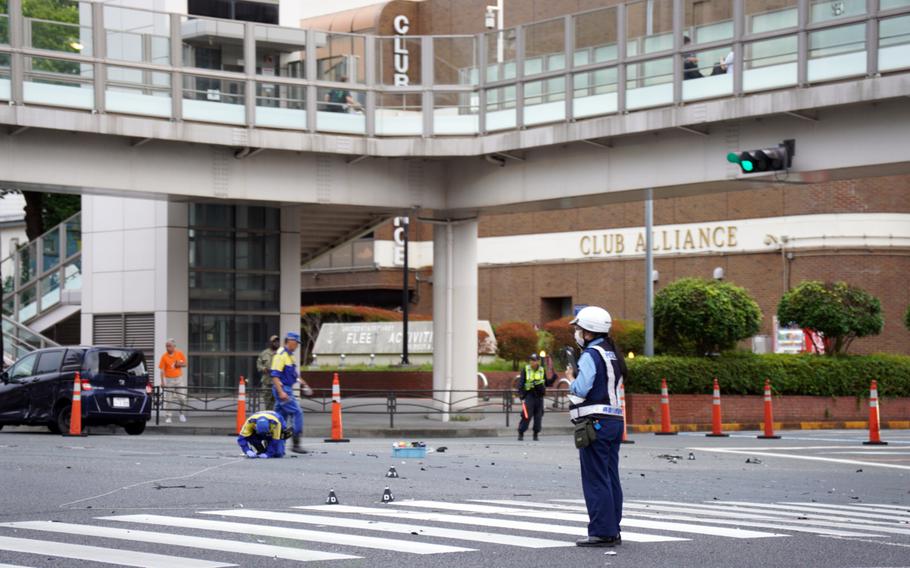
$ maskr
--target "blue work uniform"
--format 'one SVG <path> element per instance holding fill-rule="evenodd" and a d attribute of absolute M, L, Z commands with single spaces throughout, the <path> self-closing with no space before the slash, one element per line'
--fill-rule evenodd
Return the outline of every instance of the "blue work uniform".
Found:
<path fill-rule="evenodd" d="M 285 456 L 285 441 L 282 437 L 282 430 L 287 426 L 285 421 L 278 413 L 271 411 L 265 411 L 252 414 L 244 424 L 237 439 L 237 443 L 245 454 L 252 449 L 258 454 L 263 454 L 270 458 L 279 458 Z M 268 434 L 262 435 L 256 432 L 256 422 L 262 418 L 266 418 L 270 424 L 270 430 Z"/>
<path fill-rule="evenodd" d="M 569 387 L 570 394 L 585 400 L 574 408 L 591 412 L 588 416 L 595 420 L 596 440 L 588 447 L 579 449 L 582 483 L 585 502 L 589 517 L 588 535 L 604 538 L 619 536 L 622 511 L 623 497 L 619 474 L 619 453 L 623 429 L 623 414 L 619 392 L 624 378 L 616 355 L 600 337 L 587 344 L 578 362 L 577 378 Z"/>
<path fill-rule="evenodd" d="M 272 360 L 271 371 L 271 376 L 279 379 L 283 390 L 288 396 L 287 400 L 282 401 L 277 390 L 273 384 L 272 391 L 276 402 L 274 410 L 293 426 L 293 434 L 296 438 L 301 435 L 303 428 L 303 412 L 293 392 L 293 385 L 298 382 L 299 376 L 296 363 L 293 357 L 293 352 L 289 352 L 286 347 L 282 347 L 276 353 Z"/>

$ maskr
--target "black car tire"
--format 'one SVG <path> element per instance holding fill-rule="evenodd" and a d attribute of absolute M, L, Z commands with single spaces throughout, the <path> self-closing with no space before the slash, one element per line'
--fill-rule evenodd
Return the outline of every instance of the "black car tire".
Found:
<path fill-rule="evenodd" d="M 127 434 L 133 436 L 137 435 L 141 435 L 144 431 L 146 427 L 146 421 L 141 421 L 139 422 L 133 422 L 125 424 L 123 426 Z"/>
<path fill-rule="evenodd" d="M 0 424 L 0 430 L 2 430 L 4 426 L 5 425 Z"/>
<path fill-rule="evenodd" d="M 49 422 L 48 424 L 47 422 L 47 427 L 50 432 L 56 434 L 61 434 L 61 432 L 57 423 L 55 422 Z"/>
<path fill-rule="evenodd" d="M 70 429 L 71 406 L 67 405 L 61 405 L 56 414 L 56 427 L 60 433 L 68 433 Z"/>

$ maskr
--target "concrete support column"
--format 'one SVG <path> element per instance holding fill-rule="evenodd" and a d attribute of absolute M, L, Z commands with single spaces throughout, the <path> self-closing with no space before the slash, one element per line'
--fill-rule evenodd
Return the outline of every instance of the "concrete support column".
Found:
<path fill-rule="evenodd" d="M 155 250 L 155 358 L 150 366 L 157 369 L 157 362 L 165 351 L 165 344 L 168 339 L 175 339 L 180 350 L 187 354 L 189 350 L 189 322 L 188 318 L 189 302 L 189 240 L 188 225 L 189 205 L 185 203 L 154 202 L 156 216 L 155 238 L 158 245 Z M 160 381 L 160 375 L 156 371 L 155 382 L 156 386 Z"/>
<path fill-rule="evenodd" d="M 280 259 L 281 274 L 280 279 L 280 333 L 282 337 L 289 332 L 300 333 L 301 255 L 301 236 L 300 206 L 293 205 L 281 207 Z M 303 361 L 298 362 L 302 365 L 306 363 Z"/>
<path fill-rule="evenodd" d="M 477 346 L 478 278 L 477 255 L 478 223 L 476 218 L 462 221 L 453 221 L 437 225 L 434 230 L 433 322 L 434 338 L 433 390 L 475 390 L 477 383 Z M 444 401 L 442 420 L 449 421 L 449 411 L 473 404 L 470 393 L 458 393 L 451 395 L 445 393 L 436 397 Z"/>

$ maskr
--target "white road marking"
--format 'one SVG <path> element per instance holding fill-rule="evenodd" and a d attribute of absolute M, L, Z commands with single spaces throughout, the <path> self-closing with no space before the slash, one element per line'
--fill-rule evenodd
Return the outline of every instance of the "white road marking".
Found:
<path fill-rule="evenodd" d="M 910 548 L 910 544 L 890 542 L 876 541 L 854 538 L 828 537 L 824 538 L 835 538 L 839 540 L 857 541 L 889 546 L 893 546 L 900 547 Z"/>
<path fill-rule="evenodd" d="M 525 537 L 515 535 L 453 529 L 422 525 L 385 522 L 317 515 L 309 515 L 245 509 L 216 511 L 199 511 L 203 514 L 276 521 L 288 523 L 300 523 L 405 534 L 413 534 L 417 536 L 445 538 L 538 549 L 573 546 L 575 542 Z"/>
<path fill-rule="evenodd" d="M 857 506 L 864 507 L 873 507 L 887 509 L 896 509 L 902 511 L 910 512 L 910 505 L 879 504 L 863 503 L 858 503 Z"/>
<path fill-rule="evenodd" d="M 790 527 L 790 521 L 769 516 L 728 513 L 721 512 L 693 510 L 689 503 L 679 503 L 680 507 L 655 507 L 626 501 L 624 505 L 623 515 L 625 519 L 631 516 L 642 517 L 658 520 L 666 520 L 696 522 L 755 528 L 772 529 L 778 531 L 805 532 L 815 534 L 826 534 L 836 536 L 879 537 L 885 536 L 861 532 L 842 531 L 809 526 L 803 521 L 791 521 L 799 524 Z M 522 506 L 535 506 L 548 509 L 571 510 L 584 510 L 583 507 L 565 505 L 543 504 L 534 504 L 530 502 L 499 500 L 483 500 L 483 502 Z M 684 514 L 650 514 L 637 509 L 674 512 Z M 773 522 L 750 522 L 746 520 L 729 520 L 716 517 L 733 517 L 737 519 L 759 519 Z M 710 515 L 710 518 L 696 517 L 697 514 Z"/>
<path fill-rule="evenodd" d="M 863 507 L 856 505 L 845 505 L 825 504 L 810 502 L 783 502 L 783 504 L 812 506 L 813 508 L 830 509 L 843 512 L 847 514 L 855 514 L 859 516 L 865 516 L 859 513 L 885 513 L 892 517 L 898 521 L 906 521 L 905 517 L 910 518 L 910 506 L 905 507 L 904 511 L 867 507 Z"/>
<path fill-rule="evenodd" d="M 6 564 L 0 564 L 0 568 L 31 568 L 25 566 Z"/>
<path fill-rule="evenodd" d="M 866 455 L 891 455 L 910 456 L 910 451 L 896 451 L 878 450 L 880 451 L 872 450 L 851 450 L 849 451 L 833 451 L 828 453 L 833 454 L 843 454 Z"/>
<path fill-rule="evenodd" d="M 0 550 L 23 553 L 57 557 L 90 562 L 95 562 L 140 568 L 159 568 L 163 566 L 170 568 L 220 568 L 231 567 L 236 565 L 173 556 L 131 551 L 50 541 L 37 540 L 0 536 Z"/>
<path fill-rule="evenodd" d="M 204 549 L 209 551 L 213 550 L 300 561 L 351 559 L 360 557 L 246 542 L 145 531 L 93 525 L 83 525 L 45 521 L 5 522 L 1 526 L 27 530 L 32 530 L 74 535 L 90 536 L 94 537 Z"/>
<path fill-rule="evenodd" d="M 723 448 L 691 447 L 688 450 L 699 451 L 706 451 L 718 453 L 724 453 L 766 457 L 776 457 L 790 459 L 797 459 L 811 461 L 816 461 L 873 467 L 880 467 L 906 470 L 910 470 L 910 465 L 904 465 L 837 458 L 791 454 L 786 454 L 774 452 L 769 452 L 762 449 L 738 450 Z M 791 448 L 774 448 L 778 450 L 786 450 Z"/>
<path fill-rule="evenodd" d="M 840 519 L 855 523 L 889 526 L 893 526 L 906 519 L 892 515 L 883 515 L 875 513 L 850 513 L 834 511 L 829 509 L 817 507 L 813 505 L 779 504 L 768 504 L 734 501 L 715 501 L 721 505 L 727 505 L 751 507 L 787 511 L 794 514 L 798 513 L 818 515 L 826 515 L 832 520 Z"/>
<path fill-rule="evenodd" d="M 480 505 L 416 500 L 399 502 L 398 506 L 423 508 L 524 517 L 528 518 L 583 522 L 587 523 L 589 519 L 587 514 L 566 513 L 553 511 L 537 511 L 520 508 L 511 508 Z M 683 532 L 742 539 L 757 538 L 779 537 L 787 535 L 733 528 L 718 527 L 634 519 L 624 519 L 622 525 L 629 527 L 642 528 L 675 532 Z"/>
<path fill-rule="evenodd" d="M 234 523 L 214 520 L 152 515 L 126 515 L 120 516 L 103 517 L 102 519 L 125 522 L 214 531 L 250 535 L 255 535 L 332 544 L 419 554 L 436 554 L 474 551 L 474 549 L 395 539 L 389 539 L 331 532 L 239 523 Z"/>
<path fill-rule="evenodd" d="M 320 505 L 318 506 L 298 506 L 293 508 L 299 509 L 342 514 L 354 514 L 393 518 L 401 520 L 417 520 L 424 521 L 510 529 L 516 531 L 539 532 L 550 534 L 562 534 L 576 536 L 587 536 L 587 527 L 552 524 L 534 523 L 509 519 L 494 519 L 477 516 L 397 510 L 393 509 L 379 509 L 339 505 Z M 686 541 L 691 539 L 623 531 L 622 535 L 623 541 L 652 543 L 657 542 Z"/>

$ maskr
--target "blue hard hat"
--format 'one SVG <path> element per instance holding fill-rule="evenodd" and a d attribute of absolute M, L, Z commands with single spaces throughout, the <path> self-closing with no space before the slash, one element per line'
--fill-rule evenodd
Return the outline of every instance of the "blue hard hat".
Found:
<path fill-rule="evenodd" d="M 260 435 L 268 435 L 271 430 L 271 421 L 264 417 L 259 417 L 256 422 L 256 433 Z"/>
<path fill-rule="evenodd" d="M 288 332 L 286 336 L 286 339 L 293 340 L 299 343 L 301 343 L 301 339 L 299 334 L 295 332 Z"/>

